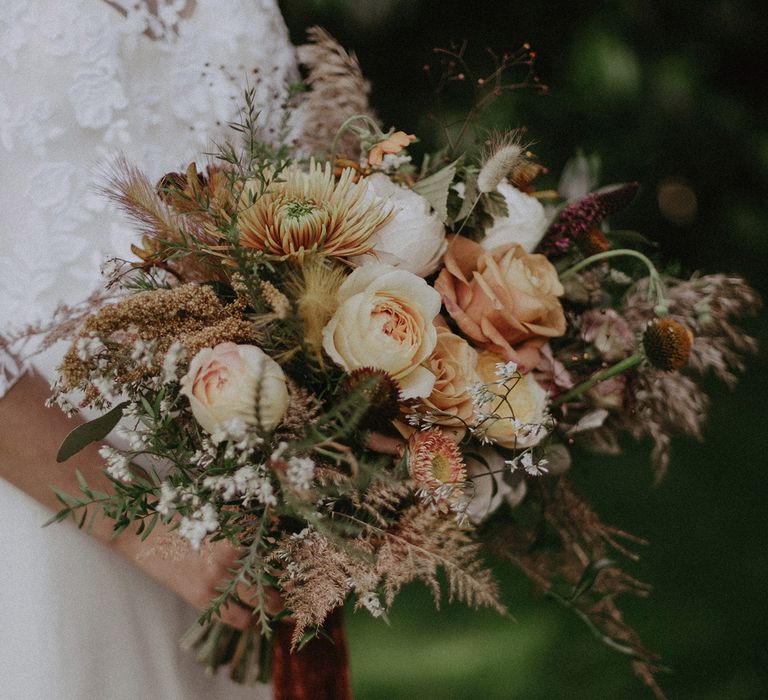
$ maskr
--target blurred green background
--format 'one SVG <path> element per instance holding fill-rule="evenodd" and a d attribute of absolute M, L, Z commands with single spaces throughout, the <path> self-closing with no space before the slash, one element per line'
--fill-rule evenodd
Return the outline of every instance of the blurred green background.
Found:
<path fill-rule="evenodd" d="M 578 146 L 602 156 L 602 183 L 637 179 L 644 186 L 638 199 L 614 224 L 644 231 L 659 242 L 661 258 L 682 260 L 684 270 L 742 272 L 764 295 L 768 293 L 768 14 L 765 2 L 742 0 L 575 2 L 564 0 L 537 3 L 454 0 L 280 0 L 294 43 L 302 43 L 306 26 L 321 24 L 356 54 L 373 85 L 372 102 L 385 123 L 418 134 L 428 147 L 435 144 L 436 131 L 425 115 L 434 108 L 432 87 L 421 67 L 433 58 L 433 49 L 466 39 L 474 62 L 483 64 L 486 46 L 502 53 L 528 41 L 538 54 L 537 70 L 550 93 L 518 92 L 497 101 L 487 122 L 488 126 L 528 127 L 540 160 L 556 175 Z M 768 697 L 768 409 L 768 327 L 765 314 L 746 325 L 763 346 L 735 393 L 712 383 L 712 407 L 703 444 L 678 438 L 668 479 L 654 489 L 646 445 L 630 445 L 621 459 L 578 455 L 571 476 L 607 521 L 651 540 L 640 563 L 627 569 L 656 587 L 650 600 L 623 600 L 628 619 L 672 670 L 661 682 L 671 698 L 740 699 Z M 349 616 L 355 691 L 357 699 L 646 698 L 651 694 L 635 679 L 625 659 L 601 646 L 577 619 L 534 593 L 532 586 L 510 566 L 499 569 L 513 620 L 452 605 L 435 614 L 428 593 L 417 586 L 405 591 L 393 610 L 390 627 L 361 613 Z"/>

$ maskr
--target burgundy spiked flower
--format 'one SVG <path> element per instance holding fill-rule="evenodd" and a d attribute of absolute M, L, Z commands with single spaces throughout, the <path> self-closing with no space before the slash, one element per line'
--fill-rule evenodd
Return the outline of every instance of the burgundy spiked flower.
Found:
<path fill-rule="evenodd" d="M 537 250 L 549 256 L 563 254 L 568 251 L 576 239 L 587 235 L 589 231 L 600 224 L 604 219 L 627 206 L 634 198 L 639 188 L 639 182 L 630 182 L 604 187 L 566 206 L 557 216 L 549 228 Z"/>

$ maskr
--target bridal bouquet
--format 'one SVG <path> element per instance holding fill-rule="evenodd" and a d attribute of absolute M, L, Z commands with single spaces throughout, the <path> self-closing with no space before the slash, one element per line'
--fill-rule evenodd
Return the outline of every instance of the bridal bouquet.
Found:
<path fill-rule="evenodd" d="M 680 279 L 661 272 L 648 256 L 644 237 L 611 229 L 610 216 L 630 204 L 639 186 L 631 182 L 588 191 L 589 160 L 573 160 L 557 190 L 537 186 L 543 171 L 519 132 L 484 137 L 484 153 L 450 144 L 416 163 L 409 153 L 416 136 L 382 126 L 365 104 L 366 88 L 356 63 L 326 35 L 317 30 L 301 56 L 309 68 L 302 118 L 312 126 L 292 148 L 269 146 L 257 138 L 258 113 L 250 92 L 236 130 L 243 137 L 240 146 L 224 146 L 209 165 L 167 174 L 155 185 L 130 163 L 116 163 L 108 193 L 135 222 L 142 236 L 133 260 L 112 266 L 109 301 L 85 317 L 61 366 L 53 400 L 72 412 L 75 400 L 104 414 L 74 431 L 61 447 L 60 460 L 115 430 L 116 439 L 101 448 L 113 490 L 95 493 L 84 481 L 79 495 L 59 494 L 64 507 L 54 520 L 75 516 L 82 526 L 97 507 L 122 531 L 131 527 L 144 538 L 163 520 L 194 550 L 227 539 L 243 552 L 229 582 L 205 612 L 191 642 L 211 668 L 229 662 L 240 681 L 267 667 L 267 644 L 257 644 L 281 618 L 290 618 L 294 648 L 321 632 L 328 614 L 352 597 L 355 607 L 382 618 L 404 584 L 419 579 L 435 594 L 506 612 L 485 554 L 512 559 L 548 596 L 576 612 L 600 639 L 628 657 L 638 675 L 653 688 L 659 663 L 621 616 L 619 594 L 646 595 L 648 587 L 619 568 L 640 540 L 602 521 L 568 480 L 573 445 L 618 454 L 621 434 L 650 439 L 659 476 L 666 469 L 672 433 L 699 434 L 708 401 L 696 379 L 711 373 L 731 384 L 753 342 L 731 323 L 758 305 L 755 293 L 738 277 L 719 274 Z M 232 600 L 252 608 L 260 632 L 226 630 L 215 615 Z M 531 64 L 526 48 L 493 74 L 496 90 L 504 67 Z M 270 617 L 266 598 L 276 589 L 284 611 Z"/>

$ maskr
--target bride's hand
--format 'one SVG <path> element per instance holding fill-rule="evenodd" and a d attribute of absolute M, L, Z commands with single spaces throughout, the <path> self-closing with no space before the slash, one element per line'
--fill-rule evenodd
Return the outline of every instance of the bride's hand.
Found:
<path fill-rule="evenodd" d="M 74 470 L 79 470 L 95 490 L 110 490 L 110 485 L 103 473 L 103 458 L 99 456 L 98 445 L 90 445 L 62 465 L 55 462 L 55 456 L 61 441 L 75 425 L 57 409 L 45 409 L 43 405 L 49 393 L 46 383 L 39 377 L 27 375 L 16 384 L 0 402 L 0 478 L 4 478 L 53 511 L 62 507 L 50 486 L 55 486 L 67 493 L 75 494 L 80 490 Z M 239 555 L 238 551 L 226 541 L 216 543 L 198 553 L 185 545 L 177 547 L 178 556 L 170 557 L 162 554 L 165 527 L 158 525 L 148 539 L 142 542 L 130 528 L 114 539 L 112 521 L 96 517 L 90 530 L 92 535 L 123 555 L 164 586 L 198 609 L 205 609 L 223 583 L 231 577 L 230 571 Z M 252 614 L 253 593 L 242 588 L 235 592 L 244 605 L 233 601 L 220 611 L 223 621 L 240 630 L 254 626 L 256 618 Z M 274 591 L 267 612 L 273 614 L 281 610 L 279 595 Z"/>
<path fill-rule="evenodd" d="M 221 588 L 232 576 L 231 572 L 238 558 L 242 553 L 227 541 L 221 541 L 203 546 L 199 552 L 191 549 L 182 539 L 173 536 L 165 537 L 157 530 L 144 542 L 130 532 L 124 534 L 125 541 L 117 544 L 117 549 L 122 549 L 124 554 L 134 559 L 138 567 L 190 604 L 200 610 L 207 608 L 213 598 L 219 595 Z M 242 630 L 256 626 L 253 608 L 256 604 L 253 591 L 242 585 L 236 589 L 236 595 L 220 609 L 220 619 L 230 626 Z M 268 589 L 266 612 L 271 616 L 282 610 L 279 594 L 273 589 Z"/>

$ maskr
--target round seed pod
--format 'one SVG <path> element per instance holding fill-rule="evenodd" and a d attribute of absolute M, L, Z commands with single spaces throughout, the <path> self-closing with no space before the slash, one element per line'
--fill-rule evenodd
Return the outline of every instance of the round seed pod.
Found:
<path fill-rule="evenodd" d="M 692 346 L 694 337 L 691 331 L 675 320 L 670 318 L 660 318 L 650 322 L 644 332 L 642 342 L 648 360 L 654 367 L 666 371 L 676 371 L 684 367 L 688 360 Z"/>

